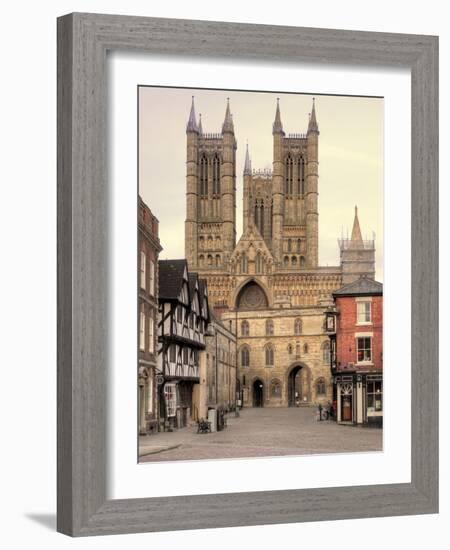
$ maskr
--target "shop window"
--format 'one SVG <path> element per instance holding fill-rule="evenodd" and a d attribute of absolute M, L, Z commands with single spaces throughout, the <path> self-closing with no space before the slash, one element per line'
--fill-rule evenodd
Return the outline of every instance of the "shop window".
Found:
<path fill-rule="evenodd" d="M 382 411 L 382 381 L 380 380 L 378 381 L 367 381 L 367 407 L 369 412 L 378 412 Z"/>

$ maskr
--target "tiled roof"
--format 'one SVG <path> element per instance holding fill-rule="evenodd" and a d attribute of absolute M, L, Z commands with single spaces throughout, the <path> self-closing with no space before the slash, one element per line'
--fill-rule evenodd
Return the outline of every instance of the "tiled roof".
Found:
<path fill-rule="evenodd" d="M 177 299 L 181 291 L 184 272 L 187 266 L 187 263 L 185 259 L 179 259 L 175 260 L 159 260 L 158 264 L 159 270 L 159 299 Z"/>
<path fill-rule="evenodd" d="M 334 292 L 333 291 L 333 296 L 352 296 L 375 295 L 383 295 L 383 287 L 382 283 L 380 283 L 368 277 L 363 275 L 357 280 L 342 287 Z"/>

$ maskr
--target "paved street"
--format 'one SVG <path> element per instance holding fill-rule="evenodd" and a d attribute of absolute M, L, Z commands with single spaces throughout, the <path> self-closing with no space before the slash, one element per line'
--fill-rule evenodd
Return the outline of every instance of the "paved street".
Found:
<path fill-rule="evenodd" d="M 382 429 L 357 427 L 337 424 L 331 421 L 317 422 L 315 407 L 301 407 L 299 408 L 277 408 L 243 409 L 237 419 L 231 412 L 227 420 L 228 426 L 222 431 L 209 434 L 196 434 L 196 425 L 170 433 L 166 432 L 140 437 L 140 461 L 145 462 L 226 458 L 298 455 L 331 453 L 382 451 Z"/>

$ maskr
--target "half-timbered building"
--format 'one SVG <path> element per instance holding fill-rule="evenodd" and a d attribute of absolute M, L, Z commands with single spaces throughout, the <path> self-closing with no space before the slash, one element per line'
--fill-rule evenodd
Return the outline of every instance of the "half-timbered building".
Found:
<path fill-rule="evenodd" d="M 193 399 L 194 387 L 200 383 L 199 367 L 200 355 L 205 350 L 205 333 L 209 320 L 206 284 L 200 281 L 196 273 L 189 274 L 186 260 L 159 260 L 160 290 L 159 294 L 158 357 L 158 372 L 160 376 L 160 416 L 162 420 L 162 429 L 171 429 L 185 426 L 197 416 Z"/>

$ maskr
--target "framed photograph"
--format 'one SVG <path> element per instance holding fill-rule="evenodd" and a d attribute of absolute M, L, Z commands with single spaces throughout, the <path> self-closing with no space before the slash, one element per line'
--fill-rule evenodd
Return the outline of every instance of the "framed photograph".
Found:
<path fill-rule="evenodd" d="M 438 206 L 438 37 L 72 13 L 58 20 L 58 531 L 74 536 L 203 528 L 431 513 L 438 512 Z"/>

